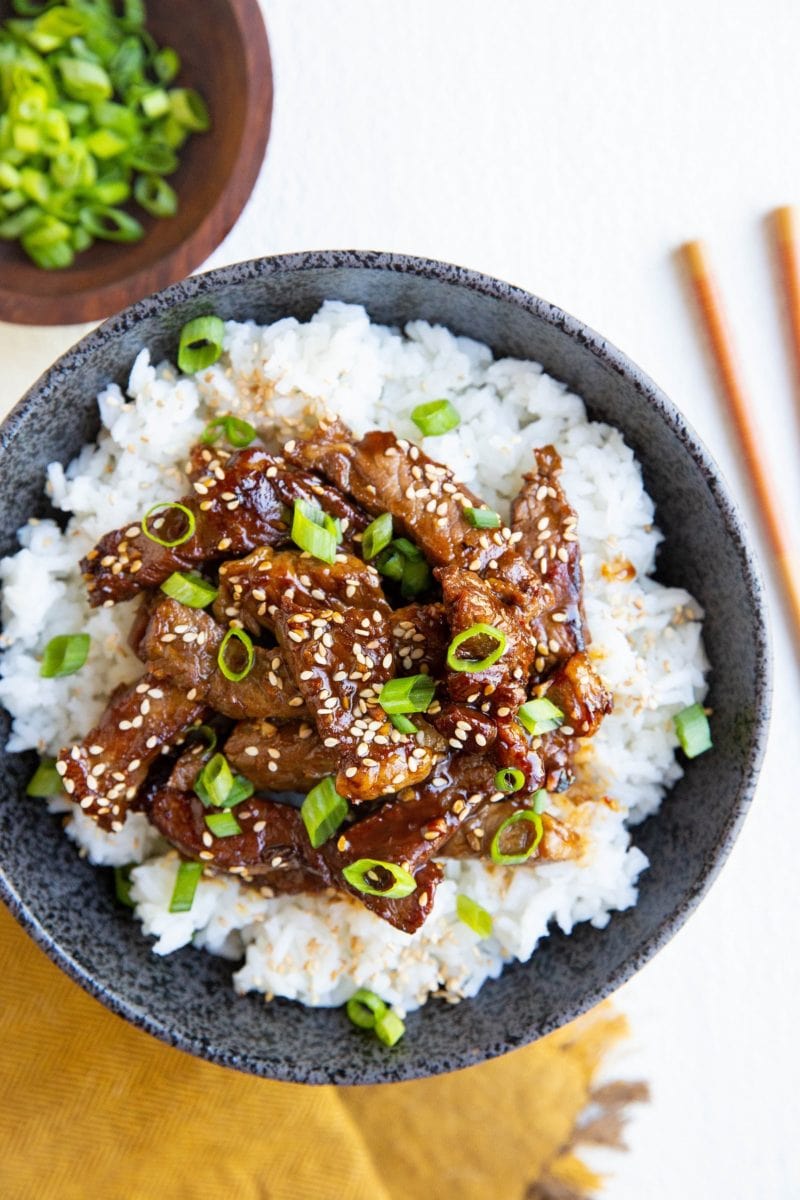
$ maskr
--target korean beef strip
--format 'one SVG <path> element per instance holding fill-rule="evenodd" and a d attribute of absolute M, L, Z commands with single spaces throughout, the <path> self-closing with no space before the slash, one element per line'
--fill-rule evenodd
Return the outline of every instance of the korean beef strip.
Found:
<path fill-rule="evenodd" d="M 326 609 L 275 615 L 275 631 L 289 669 L 313 719 L 325 747 L 337 750 L 340 759 L 335 785 L 340 794 L 356 802 L 379 798 L 428 776 L 436 756 L 432 749 L 394 728 L 378 701 L 383 684 L 394 676 L 394 658 L 389 619 L 379 610 L 348 609 L 343 613 Z"/>
<path fill-rule="evenodd" d="M 436 887 L 442 875 L 441 867 L 429 861 L 422 864 L 416 876 L 417 887 L 409 896 L 396 898 L 362 893 L 352 887 L 342 875 L 342 869 L 351 861 L 332 845 L 315 850 L 311 847 L 299 811 L 288 806 L 256 796 L 236 807 L 235 815 L 242 833 L 216 838 L 205 824 L 206 811 L 197 797 L 165 789 L 155 794 L 150 816 L 158 830 L 185 856 L 206 863 L 210 867 L 267 885 L 275 892 L 312 891 L 331 886 L 355 896 L 369 909 L 398 928 L 410 933 L 420 927 L 431 909 Z"/>
<path fill-rule="evenodd" d="M 307 720 L 276 723 L 264 721 L 243 721 L 236 725 L 225 743 L 224 752 L 233 769 L 247 777 L 260 790 L 280 792 L 284 791 L 307 792 L 324 777 L 336 773 L 338 761 L 337 748 L 324 746 L 314 726 Z"/>
<path fill-rule="evenodd" d="M 532 740 L 544 763 L 547 790 L 555 792 L 562 791 L 574 781 L 574 759 L 578 744 L 577 739 L 594 736 L 603 720 L 613 709 L 613 699 L 594 670 L 587 654 L 579 652 L 570 657 L 545 684 L 536 689 L 536 694 L 543 694 L 564 716 L 559 728 Z"/>
<path fill-rule="evenodd" d="M 329 564 L 298 550 L 275 550 L 269 546 L 261 546 L 242 559 L 222 564 L 219 571 L 220 589 L 214 605 L 215 614 L 220 621 L 238 620 L 256 635 L 262 627 L 272 628 L 272 618 L 279 607 L 283 612 L 321 608 L 343 611 L 349 608 L 375 608 L 388 612 L 389 608 L 381 586 L 381 578 L 375 569 L 349 553 L 339 551 L 334 562 Z"/>
<path fill-rule="evenodd" d="M 413 933 L 430 913 L 445 857 L 485 856 L 506 818 L 531 806 L 535 791 L 561 792 L 572 784 L 579 741 L 593 735 L 612 704 L 587 655 L 576 519 L 558 480 L 562 462 L 551 445 L 535 451 L 535 466 L 513 504 L 510 527 L 490 515 L 480 499 L 412 443 L 378 430 L 356 439 L 340 422 L 327 422 L 274 455 L 256 443 L 241 451 L 196 445 L 185 467 L 192 493 L 178 505 L 164 506 L 142 522 L 107 535 L 83 562 L 92 605 L 143 595 L 131 628 L 131 644 L 146 665 L 142 681 L 113 695 L 108 710 L 84 743 L 61 752 L 58 765 L 68 794 L 104 827 L 119 828 L 128 807 L 140 806 L 172 845 L 213 872 L 229 872 L 267 893 L 331 890 L 348 893 L 395 927 Z M 364 559 L 361 536 L 371 518 L 391 514 L 391 537 L 410 539 L 434 570 L 421 598 L 394 608 L 402 589 Z M 218 837 L 208 825 L 197 775 L 216 752 L 257 790 L 230 810 L 240 829 Z M 342 825 L 319 848 L 312 848 L 296 799 L 327 778 L 350 806 Z M 341 539 L 329 563 L 290 543 L 291 507 L 298 498 L 338 520 Z M 212 613 L 180 603 L 157 589 L 170 573 L 195 567 L 219 583 Z M 584 846 L 577 828 L 545 811 L 531 861 L 577 857 Z M 415 675 L 430 676 L 435 687 L 419 706 L 387 712 L 380 703 L 384 686 L 394 681 L 383 701 L 407 701 Z M 558 710 L 556 726 L 539 732 L 520 706 L 544 697 Z M 530 820 L 504 831 L 504 854 L 530 847 Z M 392 898 L 393 869 L 412 876 L 412 892 Z M 498 769 L 519 771 L 515 793 L 503 792 Z M 208 734 L 191 730 L 210 721 L 219 748 L 210 748 Z"/>
<path fill-rule="evenodd" d="M 480 706 L 493 715 L 507 718 L 528 698 L 528 680 L 535 655 L 520 609 L 506 603 L 477 573 L 451 565 L 438 572 L 452 639 L 462 638 L 475 628 L 476 633 L 466 638 L 451 656 L 445 675 L 445 687 L 453 700 Z M 480 669 L 464 666 L 453 670 L 452 663 L 474 664 L 493 657 L 499 645 L 498 637 L 504 639 L 504 649 L 494 662 Z"/>
<path fill-rule="evenodd" d="M 219 713 L 233 718 L 256 717 L 294 718 L 303 707 L 303 700 L 286 670 L 283 657 L 277 649 L 253 648 L 253 667 L 244 678 L 237 680 L 228 679 L 219 666 L 218 656 L 226 630 L 204 611 L 188 607 L 164 596 L 152 609 L 145 634 L 140 644 L 140 651 L 152 673 L 179 683 Z"/>
<path fill-rule="evenodd" d="M 270 888 L 273 892 L 288 893 L 318 891 L 328 885 L 325 874 L 313 869 L 314 853 L 303 846 L 304 830 L 299 812 L 295 808 L 253 797 L 236 807 L 235 816 L 241 832 L 232 836 L 214 837 L 205 822 L 206 811 L 198 797 L 168 787 L 156 792 L 150 808 L 150 818 L 158 830 L 185 856 L 208 864 L 217 870 L 237 875 Z M 324 873 L 324 865 L 320 859 L 319 865 Z"/>
<path fill-rule="evenodd" d="M 188 698 L 185 687 L 146 673 L 141 679 L 116 693 L 97 724 L 82 742 L 61 751 L 56 764 L 68 797 L 75 802 L 104 829 L 118 830 L 122 825 L 126 811 L 134 800 L 151 766 L 162 751 L 180 743 L 187 729 L 205 713 L 205 704 L 196 698 Z"/>
<path fill-rule="evenodd" d="M 358 441 L 341 422 L 323 424 L 308 438 L 287 443 L 283 453 L 288 461 L 321 474 L 373 516 L 388 512 L 392 515 L 396 532 L 409 538 L 421 549 L 432 566 L 443 566 L 454 561 L 479 571 L 513 544 L 511 531 L 504 527 L 492 530 L 474 528 L 465 514 L 465 509 L 485 507 L 481 500 L 456 480 L 449 468 L 432 460 L 417 446 L 388 432 L 371 431 Z"/>
<path fill-rule="evenodd" d="M 536 471 L 525 475 L 523 485 L 512 505 L 512 530 L 521 536 L 515 547 L 535 566 L 548 597 L 546 606 L 531 626 L 538 650 L 535 668 L 541 677 L 576 651 L 584 649 L 588 640 L 582 604 L 582 577 L 576 515 L 565 496 L 558 479 L 562 461 L 552 445 L 534 450 Z"/>
<path fill-rule="evenodd" d="M 300 499 L 321 507 L 351 532 L 364 528 L 367 519 L 347 498 L 309 473 L 286 466 L 283 460 L 255 446 L 233 454 L 222 467 L 192 484 L 193 492 L 130 525 L 105 535 L 81 563 L 92 606 L 131 598 L 145 588 L 159 586 L 171 573 L 247 553 L 262 544 L 279 545 L 288 541 L 293 501 Z"/>

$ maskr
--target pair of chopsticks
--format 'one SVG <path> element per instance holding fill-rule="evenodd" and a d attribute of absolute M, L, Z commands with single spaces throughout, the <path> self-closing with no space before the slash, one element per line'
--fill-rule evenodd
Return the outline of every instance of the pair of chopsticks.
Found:
<path fill-rule="evenodd" d="M 702 241 L 691 241 L 680 247 L 679 256 L 685 266 L 719 376 L 722 390 L 740 445 L 765 532 L 770 543 L 797 649 L 800 655 L 800 565 L 793 552 L 788 529 L 792 526 L 783 518 L 767 471 L 734 351 L 732 339 L 706 249 Z M 775 247 L 797 375 L 800 382 L 800 219 L 794 208 L 782 207 L 771 214 L 769 224 Z"/>

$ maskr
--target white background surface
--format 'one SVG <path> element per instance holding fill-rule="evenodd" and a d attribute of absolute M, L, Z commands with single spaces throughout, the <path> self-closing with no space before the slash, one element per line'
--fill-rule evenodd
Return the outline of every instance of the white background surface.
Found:
<path fill-rule="evenodd" d="M 784 511 L 797 529 L 800 506 L 800 409 L 794 401 L 770 270 L 762 215 L 779 203 L 800 201 L 800 7 L 795 0 L 673 0 L 660 6 L 635 0 L 485 0 L 304 0 L 264 0 L 277 77 L 272 144 L 256 190 L 240 223 L 207 265 L 293 249 L 349 247 L 399 250 L 458 262 L 505 278 L 556 302 L 605 334 L 641 364 L 686 412 L 751 516 L 747 488 L 671 257 L 675 244 L 699 234 L 707 236 L 725 291 Z M 653 1084 L 653 1104 L 639 1111 L 628 1132 L 632 1154 L 614 1158 L 609 1200 L 716 1200 L 789 1200 L 800 1195 L 797 1125 L 799 968 L 796 912 L 800 837 L 798 673 L 772 585 L 777 700 L 769 753 L 751 816 L 722 876 L 688 926 L 617 996 L 635 1031 L 625 1067 Z M 25 329 L 0 324 L 0 400 L 6 409 L 83 329 Z"/>

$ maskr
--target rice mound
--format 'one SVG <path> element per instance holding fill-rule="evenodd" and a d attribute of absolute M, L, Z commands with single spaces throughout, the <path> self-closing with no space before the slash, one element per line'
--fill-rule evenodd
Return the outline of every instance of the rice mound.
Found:
<path fill-rule="evenodd" d="M 419 441 L 409 414 L 419 402 L 448 396 L 462 415 L 458 429 L 420 444 L 503 514 L 532 462 L 532 447 L 553 442 L 563 458 L 563 488 L 578 514 L 592 661 L 614 695 L 615 709 L 582 755 L 579 784 L 589 797 L 580 810 L 590 849 L 580 860 L 509 869 L 480 861 L 448 861 L 431 917 L 415 936 L 397 931 L 345 895 L 280 896 L 269 900 L 231 877 L 203 877 L 189 914 L 167 911 L 179 859 L 141 814 L 131 814 L 119 833 L 105 833 L 62 796 L 49 801 L 51 809 L 72 814 L 66 831 L 92 863 L 103 866 L 139 863 L 132 874 L 135 915 L 161 955 L 190 943 L 243 963 L 233 976 L 234 986 L 320 1005 L 340 1005 L 360 986 L 373 990 L 403 1012 L 420 1006 L 433 992 L 450 1000 L 472 996 L 512 958 L 527 960 L 554 922 L 567 933 L 581 920 L 603 928 L 613 912 L 636 904 L 638 876 L 648 859 L 630 843 L 628 827 L 657 810 L 665 792 L 680 775 L 672 716 L 705 695 L 701 611 L 687 591 L 662 586 L 650 577 L 660 536 L 638 464 L 617 429 L 587 419 L 583 402 L 531 361 L 494 360 L 488 347 L 417 320 L 402 332 L 371 323 L 362 307 L 328 301 L 309 322 L 283 319 L 267 327 L 229 321 L 221 361 L 194 377 L 183 377 L 168 362 L 153 366 L 147 348 L 140 352 L 130 374 L 127 397 L 113 384 L 98 397 L 102 433 L 66 467 L 49 466 L 47 492 L 54 506 L 70 516 L 63 531 L 54 519 L 32 520 L 19 532 L 20 551 L 0 561 L 3 613 L 0 700 L 14 718 L 8 749 L 54 755 L 63 745 L 83 737 L 95 723 L 115 685 L 135 680 L 142 668 L 126 644 L 135 601 L 98 609 L 89 608 L 78 562 L 105 531 L 131 522 L 156 501 L 178 498 L 186 487 L 182 469 L 190 447 L 212 416 L 227 412 L 249 419 L 279 443 L 324 411 L 336 413 L 358 433 L 378 426 Z M 81 630 L 92 635 L 88 663 L 79 673 L 62 679 L 41 679 L 38 658 L 51 636 Z M 470 895 L 494 916 L 493 934 L 483 941 L 456 917 L 457 894 Z"/>

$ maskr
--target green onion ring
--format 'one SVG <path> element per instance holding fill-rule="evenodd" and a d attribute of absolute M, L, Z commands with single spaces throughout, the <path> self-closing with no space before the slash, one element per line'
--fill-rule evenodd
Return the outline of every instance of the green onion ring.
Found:
<path fill-rule="evenodd" d="M 194 513 L 186 506 L 178 502 L 159 502 L 151 507 L 145 514 L 141 522 L 142 532 L 150 540 L 166 548 L 172 548 L 183 544 L 194 535 L 196 528 L 196 519 Z M 186 517 L 187 525 L 185 532 L 173 540 L 162 539 L 148 528 L 147 522 L 152 515 L 162 510 L 176 510 L 180 512 Z"/>
<path fill-rule="evenodd" d="M 214 836 L 220 838 L 225 838 L 238 835 L 242 832 L 241 827 L 231 811 L 221 811 L 205 815 L 205 824 Z"/>
<path fill-rule="evenodd" d="M 693 758 L 712 748 L 712 742 L 709 722 L 703 706 L 698 702 L 678 712 L 673 719 L 674 726 L 681 746 L 687 758 Z"/>
<path fill-rule="evenodd" d="M 506 767 L 499 770 L 495 775 L 494 782 L 497 789 L 503 793 L 510 794 L 521 790 L 525 782 L 525 778 L 524 774 L 520 769 L 511 767 Z"/>
<path fill-rule="evenodd" d="M 182 861 L 179 865 L 169 908 L 170 913 L 178 913 L 189 912 L 192 907 L 197 886 L 203 872 L 203 864 L 198 862 L 190 862 Z"/>
<path fill-rule="evenodd" d="M 411 411 L 411 420 L 416 424 L 423 436 L 435 436 L 443 434 L 457 427 L 460 423 L 460 415 L 450 401 L 445 399 L 440 399 L 419 405 Z"/>
<path fill-rule="evenodd" d="M 229 443 L 239 450 L 247 446 L 257 437 L 257 431 L 251 424 L 244 420 L 229 414 L 215 418 L 208 423 L 199 440 L 202 445 L 214 445 L 221 434 L 225 436 Z"/>
<path fill-rule="evenodd" d="M 346 799 L 339 794 L 335 787 L 333 776 L 328 776 L 315 785 L 307 794 L 301 806 L 301 816 L 312 847 L 316 849 L 325 843 L 341 825 L 349 814 L 349 805 Z"/>
<path fill-rule="evenodd" d="M 124 866 L 118 866 L 114 868 L 114 874 L 115 892 L 117 900 L 127 907 L 133 909 L 135 904 L 131 896 L 131 889 L 132 885 L 130 877 L 130 872 L 135 864 L 131 863 Z"/>
<path fill-rule="evenodd" d="M 335 562 L 338 540 L 335 531 L 322 525 L 308 515 L 311 506 L 300 500 L 295 500 L 294 505 L 290 538 L 300 549 L 325 562 L 331 564 Z M 326 515 L 316 510 L 324 520 Z"/>
<path fill-rule="evenodd" d="M 205 608 L 215 600 L 219 590 L 196 573 L 184 574 L 180 572 L 174 572 L 160 586 L 161 590 L 167 595 L 186 606 L 198 609 Z"/>
<path fill-rule="evenodd" d="M 183 328 L 180 335 L 177 360 L 179 368 L 184 374 L 193 374 L 214 364 L 221 357 L 225 330 L 224 323 L 220 318 L 214 315 L 207 315 L 190 320 Z"/>
<path fill-rule="evenodd" d="M 499 529 L 502 523 L 499 513 L 487 508 L 483 508 L 465 507 L 463 511 L 466 519 L 471 526 L 478 529 Z"/>
<path fill-rule="evenodd" d="M 558 728 L 564 721 L 564 712 L 544 696 L 527 702 L 521 706 L 518 712 L 518 717 L 524 728 L 533 736 L 541 736 Z"/>
<path fill-rule="evenodd" d="M 390 1007 L 386 1012 L 377 1017 L 373 1031 L 381 1042 L 390 1047 L 395 1045 L 403 1036 L 405 1032 L 405 1025 L 401 1018 Z"/>
<path fill-rule="evenodd" d="M 346 1002 L 346 1011 L 348 1017 L 354 1025 L 364 1029 L 373 1029 L 377 1018 L 383 1016 L 388 1010 L 388 1006 L 375 993 L 365 989 L 360 989 Z"/>
<path fill-rule="evenodd" d="M 542 837 L 544 829 L 541 816 L 531 809 L 524 809 L 514 813 L 503 822 L 497 830 L 491 842 L 490 852 L 493 862 L 504 865 L 518 865 L 528 860 L 537 848 Z M 529 822 L 534 826 L 535 836 L 527 848 L 522 854 L 512 855 L 505 855 L 500 848 L 502 837 L 507 829 L 521 821 Z"/>
<path fill-rule="evenodd" d="M 427 711 L 434 697 L 437 682 L 428 675 L 420 674 L 412 676 L 391 679 L 385 682 L 378 697 L 378 702 L 387 714 L 402 713 L 422 713 Z"/>
<path fill-rule="evenodd" d="M 217 655 L 217 663 L 220 670 L 227 680 L 234 682 L 238 682 L 244 679 L 252 670 L 255 659 L 255 652 L 252 640 L 245 631 L 236 627 L 231 627 L 224 636 Z M 236 671 L 229 666 L 225 660 L 225 655 L 228 644 L 235 639 L 244 646 L 246 653 L 246 661 L 244 666 L 240 671 Z"/>
<path fill-rule="evenodd" d="M 456 902 L 456 909 L 459 919 L 481 938 L 486 938 L 491 936 L 493 928 L 493 920 L 491 914 L 473 899 L 463 894 L 458 894 Z"/>
<path fill-rule="evenodd" d="M 46 798 L 57 795 L 63 791 L 63 784 L 61 776 L 55 768 L 55 759 L 43 758 L 40 762 L 26 787 L 26 795 L 37 798 Z"/>
<path fill-rule="evenodd" d="M 363 557 L 367 561 L 372 559 L 391 542 L 393 530 L 393 519 L 391 514 L 387 512 L 382 514 L 373 520 L 363 532 L 361 544 Z"/>
<path fill-rule="evenodd" d="M 355 890 L 363 894 L 381 896 L 388 898 L 402 898 L 413 893 L 417 887 L 416 881 L 409 871 L 395 863 L 367 858 L 362 858 L 342 868 L 342 874 L 347 883 Z M 385 871 L 392 876 L 394 883 L 387 889 L 378 888 L 366 877 L 377 869 Z"/>
<path fill-rule="evenodd" d="M 412 735 L 418 733 L 418 728 L 406 717 L 399 713 L 389 713 L 389 719 L 394 728 L 400 732 L 405 734 Z"/>
<path fill-rule="evenodd" d="M 457 672 L 478 672 L 486 669 L 498 661 L 504 653 L 507 647 L 507 638 L 504 632 L 496 627 L 485 623 L 477 623 L 459 634 L 452 640 L 448 648 L 446 661 L 449 668 Z M 486 657 L 481 660 L 458 658 L 455 653 L 461 645 L 476 636 L 483 636 L 490 637 L 496 642 L 496 646 Z"/>
<path fill-rule="evenodd" d="M 91 639 L 89 634 L 81 633 L 77 634 L 59 635 L 50 640 L 44 650 L 39 673 L 42 678 L 58 678 L 70 675 L 81 669 L 87 660 Z"/>

